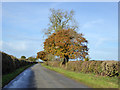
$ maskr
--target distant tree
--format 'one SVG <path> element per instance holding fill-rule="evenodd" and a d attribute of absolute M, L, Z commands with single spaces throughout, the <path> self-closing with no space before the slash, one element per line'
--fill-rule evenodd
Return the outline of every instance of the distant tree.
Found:
<path fill-rule="evenodd" d="M 47 61 L 46 57 L 47 53 L 45 51 L 41 51 L 37 53 L 37 58 L 40 58 L 42 60 Z"/>
<path fill-rule="evenodd" d="M 51 54 L 52 53 L 47 54 L 45 51 L 41 51 L 37 53 L 37 58 L 38 58 L 45 61 L 54 61 L 55 59 L 55 55 Z"/>
<path fill-rule="evenodd" d="M 34 62 L 36 62 L 37 58 L 33 56 L 29 57 L 28 56 L 28 60 Z"/>
<path fill-rule="evenodd" d="M 49 54 L 50 53 L 54 55 L 59 56 L 62 58 L 64 58 L 63 64 L 64 64 L 69 61 L 69 57 L 71 59 L 79 58 L 83 60 L 88 54 L 88 50 L 87 45 L 88 41 L 83 37 L 83 34 L 79 34 L 75 31 L 73 29 L 69 29 L 67 30 L 63 29 L 59 31 L 55 33 L 54 33 L 47 38 L 44 43 L 44 48 L 45 52 Z"/>
<path fill-rule="evenodd" d="M 53 32 L 56 32 L 63 29 L 71 29 L 76 30 L 78 27 L 74 18 L 73 19 L 74 12 L 72 9 L 69 13 L 69 11 L 65 11 L 61 9 L 56 9 L 58 10 L 52 9 L 50 9 L 51 13 L 50 18 L 49 16 L 49 21 L 50 21 L 48 25 L 49 25 L 49 26 L 46 33 L 47 34 L 49 35 L 50 34 Z"/>
<path fill-rule="evenodd" d="M 21 59 L 26 59 L 26 57 L 25 56 L 21 56 Z"/>
<path fill-rule="evenodd" d="M 51 61 L 55 61 L 56 59 L 55 60 L 55 55 L 54 55 L 50 53 L 45 56 L 46 60 Z"/>

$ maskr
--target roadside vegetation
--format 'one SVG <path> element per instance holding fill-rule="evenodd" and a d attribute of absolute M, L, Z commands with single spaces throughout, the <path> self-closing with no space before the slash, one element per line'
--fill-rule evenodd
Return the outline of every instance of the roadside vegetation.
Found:
<path fill-rule="evenodd" d="M 70 61 L 64 65 L 63 65 L 61 61 L 48 61 L 43 64 L 45 64 L 52 67 L 57 67 L 72 71 L 76 72 L 91 73 L 95 74 L 99 76 L 104 76 L 113 77 L 117 76 L 118 78 L 120 75 L 119 70 L 118 66 L 119 67 L 118 65 L 120 65 L 120 62 L 116 61 Z"/>
<path fill-rule="evenodd" d="M 56 9 L 50 9 L 51 13 L 51 14 L 49 18 L 49 26 L 47 30 L 46 31 L 47 38 L 45 39 L 44 46 L 44 50 L 37 53 L 37 58 L 39 58 L 44 61 L 46 62 L 43 64 L 42 65 L 50 69 L 63 74 L 78 81 L 82 82 L 87 85 L 91 87 L 98 88 L 118 88 L 119 84 L 118 86 L 120 75 L 120 72 L 118 67 L 120 66 L 120 62 L 116 61 L 91 61 L 89 55 L 88 51 L 89 51 L 88 45 L 89 41 L 84 37 L 83 33 L 79 33 L 77 32 L 79 29 L 74 18 L 73 19 L 74 13 L 75 12 L 71 10 L 70 12 L 59 9 L 55 10 Z M 74 59 L 79 59 L 79 61 L 70 61 L 70 59 L 76 60 Z"/>
<path fill-rule="evenodd" d="M 21 57 L 21 59 L 19 59 L 11 55 L 9 55 L 3 52 L 0 52 L 0 53 L 2 56 L 2 87 L 7 84 L 20 73 L 24 70 L 32 65 L 37 63 L 38 62 L 34 62 L 32 61 L 26 60 L 26 57 L 24 56 Z"/>
<path fill-rule="evenodd" d="M 31 66 L 35 64 L 30 64 L 32 65 L 28 65 L 15 70 L 14 72 L 4 75 L 2 75 L 2 87 L 4 87 L 6 85 L 17 76 L 26 69 Z"/>
<path fill-rule="evenodd" d="M 119 84 L 118 83 L 118 77 L 114 77 L 102 76 L 97 75 L 93 73 L 88 73 L 78 72 L 67 70 L 64 69 L 59 67 L 47 66 L 46 64 L 42 63 L 42 67 L 43 66 L 51 70 L 55 71 L 64 75 L 65 76 L 73 79 L 90 87 L 91 88 L 118 88 Z"/>

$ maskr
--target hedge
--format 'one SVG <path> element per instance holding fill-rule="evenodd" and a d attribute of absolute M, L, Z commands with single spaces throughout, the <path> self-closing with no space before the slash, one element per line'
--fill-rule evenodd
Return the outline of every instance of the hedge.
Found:
<path fill-rule="evenodd" d="M 70 61 L 67 63 L 65 64 L 67 65 L 62 65 L 62 62 L 58 61 L 47 61 L 49 62 L 45 62 L 45 64 L 50 66 L 63 68 L 64 69 L 77 72 L 92 73 L 103 76 L 108 76 L 112 77 L 115 76 L 119 76 L 120 72 L 120 71 L 118 67 L 120 67 L 120 60 L 119 62 L 117 61 Z"/>
<path fill-rule="evenodd" d="M 21 67 L 35 63 L 38 63 L 36 62 L 31 62 L 23 60 L 20 60 L 15 57 L 11 55 L 9 55 L 3 52 L 0 52 L 1 55 L 2 53 L 2 75 L 10 73 Z"/>

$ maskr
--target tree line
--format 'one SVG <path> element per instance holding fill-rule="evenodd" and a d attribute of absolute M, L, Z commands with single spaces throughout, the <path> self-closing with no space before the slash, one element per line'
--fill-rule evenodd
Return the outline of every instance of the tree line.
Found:
<path fill-rule="evenodd" d="M 36 62 L 37 58 L 34 56 L 33 56 L 26 58 L 25 56 L 21 56 L 21 58 L 19 59 L 24 60 L 34 62 Z"/>

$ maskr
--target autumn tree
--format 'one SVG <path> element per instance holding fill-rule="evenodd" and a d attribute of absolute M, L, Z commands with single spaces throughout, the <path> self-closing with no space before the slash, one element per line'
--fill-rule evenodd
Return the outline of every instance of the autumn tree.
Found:
<path fill-rule="evenodd" d="M 77 58 L 84 59 L 88 54 L 88 50 L 87 45 L 88 41 L 83 37 L 83 34 L 78 34 L 77 32 L 72 29 L 63 29 L 61 30 L 57 31 L 59 32 L 54 33 L 47 38 L 44 43 L 44 49 L 46 53 L 50 53 L 54 55 L 59 56 L 62 58 L 64 58 L 63 64 L 64 64 L 70 60 L 68 59 L 73 59 Z"/>
<path fill-rule="evenodd" d="M 45 56 L 46 60 L 51 61 L 57 60 L 55 58 L 55 55 L 54 55 L 50 53 Z"/>
<path fill-rule="evenodd" d="M 37 53 L 37 58 L 40 58 L 42 60 L 47 61 L 46 54 L 47 56 L 47 53 L 43 51 L 41 51 Z"/>
<path fill-rule="evenodd" d="M 71 29 L 76 30 L 78 27 L 74 18 L 73 19 L 74 12 L 72 9 L 69 13 L 69 11 L 65 11 L 61 9 L 56 9 L 58 10 L 52 9 L 50 9 L 51 14 L 49 18 L 49 25 L 48 23 L 49 26 L 46 33 L 49 35 L 50 34 L 53 32 L 56 32 L 63 29 Z"/>
<path fill-rule="evenodd" d="M 37 58 L 35 56 L 31 56 L 27 58 L 29 61 L 36 62 Z"/>

